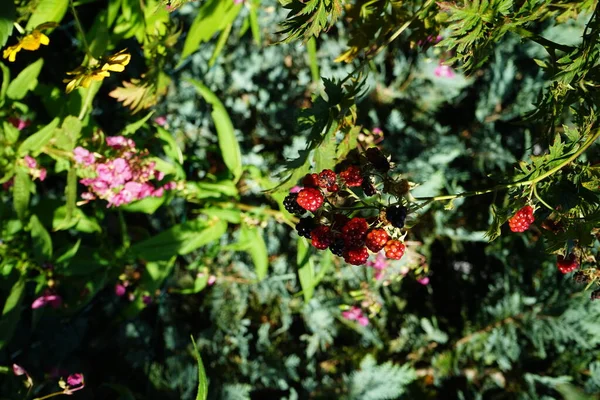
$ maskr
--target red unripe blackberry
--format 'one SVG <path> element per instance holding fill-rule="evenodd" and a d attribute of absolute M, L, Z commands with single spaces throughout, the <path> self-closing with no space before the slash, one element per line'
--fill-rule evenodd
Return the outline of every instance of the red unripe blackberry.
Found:
<path fill-rule="evenodd" d="M 335 172 L 329 169 L 324 169 L 326 170 L 321 171 L 318 176 L 318 181 L 319 187 L 324 188 L 330 189 L 334 184 L 335 186 L 336 182 L 337 176 Z"/>
<path fill-rule="evenodd" d="M 291 193 L 286 196 L 286 197 L 283 202 L 284 208 L 290 213 L 298 216 L 303 215 L 305 211 L 297 202 L 298 193 Z"/>
<path fill-rule="evenodd" d="M 346 247 L 349 249 L 360 247 L 364 245 L 365 236 L 367 232 L 368 228 L 368 224 L 364 218 L 354 217 L 343 226 L 342 231 Z"/>
<path fill-rule="evenodd" d="M 333 243 L 329 246 L 330 251 L 335 255 L 342 257 L 344 253 L 345 245 L 343 238 L 338 237 L 334 239 Z"/>
<path fill-rule="evenodd" d="M 384 229 L 374 229 L 367 233 L 365 243 L 367 248 L 373 252 L 376 253 L 382 250 L 387 242 L 389 241 L 389 236 Z"/>
<path fill-rule="evenodd" d="M 324 199 L 322 192 L 318 189 L 314 188 L 304 188 L 298 193 L 297 200 L 297 204 L 306 210 L 313 212 L 320 208 L 323 203 Z"/>
<path fill-rule="evenodd" d="M 367 179 L 364 179 L 361 185 L 361 187 L 365 195 L 370 197 L 374 195 L 378 192 L 377 191 L 370 178 L 365 178 Z"/>
<path fill-rule="evenodd" d="M 317 226 L 311 233 L 311 241 L 313 246 L 318 249 L 323 250 L 327 249 L 333 241 L 333 236 L 329 227 L 325 226 Z"/>
<path fill-rule="evenodd" d="M 315 173 L 311 174 L 306 174 L 303 179 L 301 184 L 305 187 L 312 188 L 317 188 L 319 185 L 319 179 L 318 174 Z"/>
<path fill-rule="evenodd" d="M 401 259 L 404 254 L 405 250 L 405 244 L 397 240 L 389 240 L 384 247 L 386 258 L 398 260 Z"/>
<path fill-rule="evenodd" d="M 337 183 L 327 188 L 327 190 L 333 193 L 338 192 L 339 190 L 339 186 Z"/>
<path fill-rule="evenodd" d="M 369 255 L 367 248 L 363 247 L 352 249 L 344 251 L 344 260 L 348 263 L 354 265 L 360 265 L 365 264 L 368 259 Z"/>
<path fill-rule="evenodd" d="M 566 258 L 561 255 L 557 255 L 557 266 L 560 272 L 564 274 L 566 274 L 575 270 L 579 265 L 579 264 L 575 255 L 575 254 L 572 253 Z"/>
<path fill-rule="evenodd" d="M 299 236 L 304 237 L 310 239 L 311 237 L 311 233 L 315 228 L 316 226 L 315 219 L 311 217 L 306 217 L 308 218 L 301 218 L 299 222 L 297 224 L 295 228 L 298 233 Z"/>
<path fill-rule="evenodd" d="M 407 208 L 398 204 L 389 206 L 386 210 L 386 218 L 394 227 L 399 228 L 403 228 L 404 226 L 407 215 Z"/>
<path fill-rule="evenodd" d="M 340 173 L 340 177 L 344 180 L 347 186 L 352 187 L 357 187 L 362 185 L 363 179 L 360 168 L 356 166 L 350 166 L 345 170 Z"/>
<path fill-rule="evenodd" d="M 523 232 L 527 230 L 534 221 L 533 208 L 528 205 L 520 209 L 514 216 L 509 219 L 509 227 L 512 232 Z"/>
<path fill-rule="evenodd" d="M 365 155 L 368 160 L 373 166 L 377 170 L 385 174 L 390 168 L 390 164 L 386 156 L 376 147 L 373 147 L 366 150 Z"/>

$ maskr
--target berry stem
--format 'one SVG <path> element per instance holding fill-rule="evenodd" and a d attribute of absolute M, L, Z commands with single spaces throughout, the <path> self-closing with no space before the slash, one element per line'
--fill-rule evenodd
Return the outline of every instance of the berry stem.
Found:
<path fill-rule="evenodd" d="M 70 6 L 76 25 L 77 29 L 78 29 L 82 37 L 82 42 L 84 46 L 85 50 L 86 53 L 90 60 L 90 61 L 95 59 L 92 54 L 90 48 L 86 39 L 85 32 L 82 26 L 72 0 L 70 0 Z"/>
<path fill-rule="evenodd" d="M 532 185 L 533 191 L 534 196 L 538 199 L 539 202 L 547 208 L 552 211 L 555 211 L 554 208 L 553 208 L 542 199 L 539 195 L 537 191 L 536 184 Z"/>
<path fill-rule="evenodd" d="M 416 201 L 425 201 L 417 209 L 421 208 L 430 203 L 436 201 L 453 200 L 451 199 L 470 197 L 486 194 L 502 190 L 518 187 L 533 185 L 547 178 L 557 172 L 576 159 L 588 149 L 600 136 L 600 129 L 586 140 L 581 147 L 581 148 L 563 162 L 539 176 L 533 179 L 506 184 L 498 185 L 488 189 L 465 192 L 457 194 L 415 198 Z"/>

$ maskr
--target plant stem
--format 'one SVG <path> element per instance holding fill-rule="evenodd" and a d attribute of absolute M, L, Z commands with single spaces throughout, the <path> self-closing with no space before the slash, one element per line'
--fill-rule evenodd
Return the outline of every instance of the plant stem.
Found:
<path fill-rule="evenodd" d="M 92 100 L 93 98 L 93 91 L 94 86 L 93 84 L 91 85 L 86 90 L 86 96 L 83 104 L 79 113 L 78 118 L 81 122 L 85 116 Z"/>
<path fill-rule="evenodd" d="M 82 42 L 84 45 L 86 53 L 90 60 L 93 60 L 94 58 L 92 54 L 89 46 L 86 39 L 85 31 L 84 31 L 80 21 L 76 10 L 73 3 L 73 0 L 70 0 L 70 6 L 76 25 L 77 29 L 78 29 L 82 37 Z"/>
<path fill-rule="evenodd" d="M 21 35 L 23 35 L 25 32 L 24 28 L 18 23 L 17 22 L 13 22 L 14 26 Z"/>
<path fill-rule="evenodd" d="M 490 193 L 511 188 L 532 185 L 547 178 L 557 172 L 576 159 L 588 149 L 600 136 L 600 129 L 583 143 L 579 150 L 555 167 L 549 170 L 536 178 L 519 182 L 499 185 L 489 189 L 466 192 L 452 195 L 445 195 L 430 197 L 415 198 L 416 201 L 423 201 L 427 202 L 423 206 L 434 201 L 441 201 L 459 198 L 471 197 Z"/>

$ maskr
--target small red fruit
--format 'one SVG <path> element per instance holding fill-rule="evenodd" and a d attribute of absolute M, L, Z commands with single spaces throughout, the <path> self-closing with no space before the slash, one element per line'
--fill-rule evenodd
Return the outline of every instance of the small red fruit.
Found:
<path fill-rule="evenodd" d="M 316 174 L 309 174 L 305 175 L 302 181 L 302 185 L 305 187 L 312 188 L 317 188 L 319 185 L 319 176 Z"/>
<path fill-rule="evenodd" d="M 405 252 L 405 244 L 397 240 L 389 240 L 384 247 L 386 258 L 398 260 L 402 258 Z"/>
<path fill-rule="evenodd" d="M 325 226 L 319 226 L 311 232 L 311 242 L 314 247 L 318 249 L 323 250 L 327 249 L 332 243 L 334 239 L 329 227 Z"/>
<path fill-rule="evenodd" d="M 368 230 L 368 223 L 364 218 L 354 217 L 343 226 L 342 231 L 346 247 L 350 249 L 355 248 L 362 247 L 364 244 L 365 236 Z"/>
<path fill-rule="evenodd" d="M 575 270 L 579 265 L 575 254 L 571 253 L 567 258 L 561 255 L 557 255 L 557 263 L 558 269 L 561 273 L 566 274 Z"/>
<path fill-rule="evenodd" d="M 334 171 L 333 171 L 329 169 L 324 169 L 326 170 L 321 171 L 318 176 L 318 183 L 319 187 L 324 188 L 326 188 L 331 191 L 330 188 L 332 188 L 336 183 L 337 176 Z"/>
<path fill-rule="evenodd" d="M 349 249 L 344 252 L 344 260 L 348 263 L 354 265 L 360 265 L 365 264 L 369 256 L 369 253 L 366 247 L 360 247 L 362 248 Z"/>
<path fill-rule="evenodd" d="M 535 220 L 533 213 L 533 208 L 528 205 L 519 210 L 514 216 L 509 219 L 509 226 L 512 232 L 522 232 L 526 231 Z"/>
<path fill-rule="evenodd" d="M 361 176 L 361 172 L 359 167 L 355 166 L 350 166 L 345 170 L 340 173 L 340 177 L 344 180 L 347 186 L 352 187 L 360 187 L 363 181 L 363 177 Z"/>
<path fill-rule="evenodd" d="M 367 233 L 366 240 L 366 245 L 368 249 L 375 253 L 381 251 L 389 240 L 389 236 L 384 229 L 374 229 Z"/>
<path fill-rule="evenodd" d="M 301 207 L 309 211 L 313 212 L 320 208 L 323 203 L 324 199 L 322 192 L 318 189 L 312 188 L 305 188 L 298 192 L 297 202 Z"/>

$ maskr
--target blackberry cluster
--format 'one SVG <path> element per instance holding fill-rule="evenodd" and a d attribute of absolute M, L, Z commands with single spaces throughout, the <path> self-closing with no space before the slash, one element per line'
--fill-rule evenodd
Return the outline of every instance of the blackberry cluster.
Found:
<path fill-rule="evenodd" d="M 378 187 L 383 187 L 382 192 L 398 197 L 395 192 L 390 192 L 385 188 L 396 188 L 401 182 L 387 175 L 392 166 L 386 157 L 378 148 L 369 148 L 365 153 L 346 161 L 336 169 L 337 173 L 329 169 L 305 175 L 301 181 L 302 189 L 297 193 L 290 193 L 283 202 L 286 211 L 301 217 L 308 211 L 313 216 L 301 218 L 296 227 L 298 234 L 310 240 L 315 249 L 323 250 L 328 249 L 335 255 L 354 265 L 361 265 L 366 263 L 371 253 L 383 252 L 388 258 L 397 260 L 403 257 L 406 248 L 402 240 L 402 232 L 409 210 L 400 203 L 385 208 L 369 198 L 378 194 Z M 365 206 L 357 204 L 357 197 Z"/>
<path fill-rule="evenodd" d="M 520 209 L 514 216 L 509 219 L 509 226 L 512 232 L 523 232 L 529 229 L 530 225 L 535 221 L 533 208 L 529 204 Z"/>

